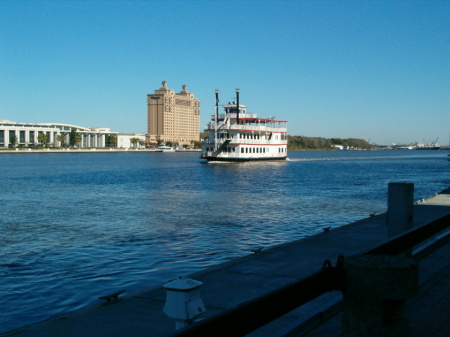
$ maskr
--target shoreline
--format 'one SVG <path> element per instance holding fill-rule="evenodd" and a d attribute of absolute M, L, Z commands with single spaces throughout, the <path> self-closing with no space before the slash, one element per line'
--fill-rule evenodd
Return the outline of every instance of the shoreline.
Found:
<path fill-rule="evenodd" d="M 33 154 L 64 153 L 129 153 L 146 152 L 157 153 L 156 149 L 141 149 L 121 148 L 117 149 L 111 148 L 95 148 L 85 149 L 81 148 L 73 149 L 33 149 L 27 148 L 29 149 L 4 150 L 0 150 L 0 154 Z M 172 152 L 175 153 L 182 153 L 201 152 L 201 149 L 195 149 L 178 152 Z"/>
<path fill-rule="evenodd" d="M 45 149 L 17 148 L 14 150 L 4 149 L 0 149 L 0 154 L 34 154 L 57 153 L 117 153 L 140 152 L 159 152 L 155 149 L 145 149 L 123 148 L 68 148 L 61 148 L 53 149 L 49 148 Z M 322 151 L 339 152 L 372 151 L 381 151 L 384 149 L 370 149 L 350 150 L 328 149 L 288 149 L 288 152 L 308 152 L 310 151 L 315 152 Z M 176 152 L 174 153 L 182 153 L 201 152 L 201 149 L 187 149 L 186 151 Z M 448 150 L 448 148 L 442 148 L 437 151 Z"/>

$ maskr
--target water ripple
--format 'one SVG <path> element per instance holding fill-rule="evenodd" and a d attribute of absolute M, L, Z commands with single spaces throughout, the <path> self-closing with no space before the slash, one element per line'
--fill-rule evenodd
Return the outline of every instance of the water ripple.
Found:
<path fill-rule="evenodd" d="M 271 163 L 223 163 L 219 165 L 199 165 L 197 153 L 169 156 L 146 153 L 99 154 L 48 154 L 44 156 L 0 155 L 2 186 L 9 186 L 0 195 L 2 214 L 0 221 L 0 276 L 2 280 L 0 311 L 0 332 L 38 321 L 71 310 L 98 303 L 98 297 L 117 289 L 125 289 L 129 292 L 149 287 L 236 257 L 246 255 L 259 246 L 269 247 L 317 233 L 325 226 L 340 226 L 386 209 L 387 184 L 392 181 L 414 181 L 416 199 L 427 197 L 449 186 L 449 162 L 438 153 L 413 153 L 397 151 L 325 152 L 289 152 L 290 161 Z"/>

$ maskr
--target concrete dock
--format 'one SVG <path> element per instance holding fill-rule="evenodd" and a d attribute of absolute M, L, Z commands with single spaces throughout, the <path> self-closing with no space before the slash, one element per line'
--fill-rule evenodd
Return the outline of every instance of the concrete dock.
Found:
<path fill-rule="evenodd" d="M 239 304 L 258 297 L 296 280 L 301 279 L 319 270 L 325 260 L 331 260 L 333 265 L 339 255 L 348 256 L 359 254 L 388 240 L 386 221 L 386 214 L 371 216 L 367 218 L 338 228 L 333 228 L 316 235 L 268 249 L 188 275 L 189 278 L 202 282 L 201 295 L 207 311 L 203 316 L 207 317 L 234 307 Z M 124 295 L 121 300 L 104 306 L 99 300 L 99 305 L 81 310 L 2 334 L 0 336 L 40 337 L 65 336 L 81 337 L 98 336 L 163 336 L 175 332 L 175 322 L 163 313 L 166 293 L 162 285 L 139 293 Z M 450 336 L 450 271 L 450 242 L 436 251 L 422 260 L 419 266 L 419 293 L 407 302 L 406 315 L 416 336 Z M 325 312 L 342 298 L 341 292 L 328 293 L 261 328 L 248 336 L 282 336 L 287 327 L 294 325 L 306 326 L 309 319 L 316 313 Z M 414 227 L 425 225 L 450 213 L 450 188 L 414 206 Z M 304 332 L 308 331 L 308 336 L 340 336 L 340 318 L 338 313 L 315 329 L 304 328 Z"/>

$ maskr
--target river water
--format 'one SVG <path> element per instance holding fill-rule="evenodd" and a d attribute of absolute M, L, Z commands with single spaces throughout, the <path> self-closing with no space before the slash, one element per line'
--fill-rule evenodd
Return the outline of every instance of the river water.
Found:
<path fill-rule="evenodd" d="M 335 151 L 289 152 L 289 161 L 275 162 L 203 164 L 198 158 L 200 153 L 155 153 L 131 152 L 123 153 L 0 154 L 0 208 L 0 332 L 4 332 L 69 311 L 99 303 L 98 297 L 125 288 L 128 294 L 249 253 L 258 246 L 268 247 L 321 232 L 323 227 L 343 225 L 367 217 L 370 213 L 386 211 L 388 182 L 411 182 L 415 184 L 415 200 L 426 198 L 450 186 L 450 163 L 443 151 Z"/>

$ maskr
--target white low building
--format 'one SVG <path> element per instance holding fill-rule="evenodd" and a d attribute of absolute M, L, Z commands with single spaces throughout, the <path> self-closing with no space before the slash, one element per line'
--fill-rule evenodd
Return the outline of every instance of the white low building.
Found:
<path fill-rule="evenodd" d="M 19 123 L 7 120 L 0 120 L 0 147 L 19 146 L 25 147 L 32 146 L 43 145 L 52 147 L 68 146 L 70 133 L 74 129 L 81 139 L 75 146 L 82 147 L 99 147 L 114 146 L 118 138 L 118 132 L 111 132 L 109 128 L 87 128 L 68 124 L 48 123 Z M 41 144 L 38 138 L 40 134 L 44 134 L 46 138 L 45 144 Z M 60 140 L 60 135 L 64 135 L 64 140 Z"/>
<path fill-rule="evenodd" d="M 117 147 L 120 148 L 145 148 L 145 134 L 118 134 L 117 137 Z"/>

